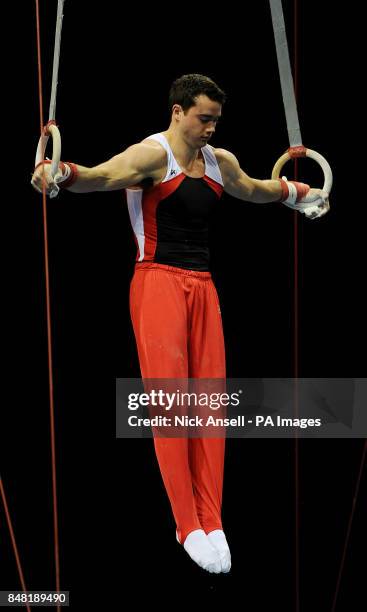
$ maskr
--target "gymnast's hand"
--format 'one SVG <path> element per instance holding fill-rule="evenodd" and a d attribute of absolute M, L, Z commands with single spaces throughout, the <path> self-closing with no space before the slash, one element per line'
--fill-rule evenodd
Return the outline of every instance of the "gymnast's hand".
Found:
<path fill-rule="evenodd" d="M 316 219 L 326 214 L 330 208 L 329 201 L 329 194 L 324 190 L 315 188 L 311 188 L 306 184 L 293 181 L 288 181 L 286 177 L 282 177 L 280 180 L 282 187 L 282 202 L 287 206 L 303 214 L 310 219 Z"/>
<path fill-rule="evenodd" d="M 329 198 L 329 194 L 325 191 L 321 189 L 310 188 L 305 198 L 300 199 L 300 201 L 296 203 L 296 207 L 300 205 L 304 207 L 297 209 L 302 213 L 308 218 L 312 220 L 320 217 L 326 214 L 330 209 Z"/>
<path fill-rule="evenodd" d="M 54 179 L 51 173 L 51 164 L 47 159 L 35 168 L 31 181 L 32 186 L 40 193 L 44 192 L 43 191 L 43 183 L 45 186 L 46 194 L 50 195 L 55 188 L 56 184 Z"/>

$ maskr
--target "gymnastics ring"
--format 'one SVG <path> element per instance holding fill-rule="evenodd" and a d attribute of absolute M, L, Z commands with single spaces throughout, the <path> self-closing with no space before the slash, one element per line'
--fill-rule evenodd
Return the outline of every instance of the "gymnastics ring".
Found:
<path fill-rule="evenodd" d="M 54 120 L 48 122 L 44 128 L 39 140 L 36 153 L 35 166 L 41 163 L 45 158 L 45 152 L 50 134 L 52 138 L 52 150 L 51 173 L 52 177 L 55 181 L 55 185 L 49 195 L 50 198 L 55 198 L 59 192 L 59 187 L 56 185 L 58 178 L 62 176 L 59 166 L 61 155 L 61 137 L 60 132 Z"/>
<path fill-rule="evenodd" d="M 300 157 L 308 157 L 316 161 L 322 168 L 324 176 L 324 184 L 322 190 L 326 192 L 329 196 L 332 187 L 333 177 L 331 167 L 325 158 L 314 150 L 308 149 L 302 146 L 291 147 L 278 159 L 273 168 L 272 173 L 272 179 L 278 179 L 282 169 L 286 162 L 292 159 Z M 303 202 L 307 202 L 308 195 L 303 198 Z M 314 196 L 310 196 L 310 202 Z"/>

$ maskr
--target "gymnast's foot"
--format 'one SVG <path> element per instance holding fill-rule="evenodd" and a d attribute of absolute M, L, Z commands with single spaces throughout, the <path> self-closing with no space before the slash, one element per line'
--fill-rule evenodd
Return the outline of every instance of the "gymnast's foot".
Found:
<path fill-rule="evenodd" d="M 183 544 L 184 548 L 191 558 L 202 568 L 211 573 L 219 573 L 222 571 L 219 553 L 210 542 L 203 529 L 198 529 L 189 533 Z"/>
<path fill-rule="evenodd" d="M 222 573 L 228 573 L 231 568 L 231 556 L 230 551 L 224 532 L 218 529 L 208 533 L 207 536 L 211 544 L 217 551 L 220 557 L 221 569 Z"/>

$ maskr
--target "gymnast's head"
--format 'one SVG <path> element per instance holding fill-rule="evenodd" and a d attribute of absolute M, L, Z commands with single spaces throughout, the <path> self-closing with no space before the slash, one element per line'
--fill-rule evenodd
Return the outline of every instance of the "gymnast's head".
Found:
<path fill-rule="evenodd" d="M 222 107 L 226 98 L 224 91 L 209 77 L 198 74 L 188 74 L 180 77 L 173 82 L 169 94 L 169 108 L 171 115 L 171 122 L 170 129 L 177 131 L 187 144 L 195 148 L 203 147 L 210 139 L 215 131 L 217 124 L 222 112 Z"/>

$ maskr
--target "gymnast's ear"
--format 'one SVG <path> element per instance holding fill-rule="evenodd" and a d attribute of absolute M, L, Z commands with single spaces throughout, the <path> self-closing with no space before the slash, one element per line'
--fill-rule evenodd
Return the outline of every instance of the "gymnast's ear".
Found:
<path fill-rule="evenodd" d="M 174 119 L 179 120 L 184 112 L 181 105 L 177 104 L 174 104 L 172 108 L 172 119 Z"/>

